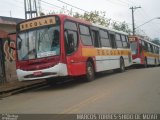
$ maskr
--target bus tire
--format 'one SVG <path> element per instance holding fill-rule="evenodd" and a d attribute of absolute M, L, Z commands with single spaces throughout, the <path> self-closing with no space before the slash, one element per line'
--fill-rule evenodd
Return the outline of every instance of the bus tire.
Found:
<path fill-rule="evenodd" d="M 125 64 L 123 58 L 120 58 L 120 67 L 119 71 L 122 72 L 126 71 L 125 70 Z"/>
<path fill-rule="evenodd" d="M 157 60 L 155 58 L 155 65 L 154 65 L 156 68 L 157 64 Z"/>
<path fill-rule="evenodd" d="M 95 76 L 94 66 L 93 66 L 92 62 L 88 61 L 86 64 L 86 81 L 89 82 L 94 80 Z"/>
<path fill-rule="evenodd" d="M 125 71 L 125 67 L 123 58 L 120 58 L 119 62 L 119 66 L 121 66 L 117 69 L 112 70 L 116 73 L 124 72 Z"/>
<path fill-rule="evenodd" d="M 147 58 L 145 58 L 144 63 L 144 67 L 147 68 L 148 67 Z"/>

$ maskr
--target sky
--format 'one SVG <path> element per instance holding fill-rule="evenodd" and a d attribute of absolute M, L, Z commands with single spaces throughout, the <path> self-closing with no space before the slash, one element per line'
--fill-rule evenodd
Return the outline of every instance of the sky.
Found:
<path fill-rule="evenodd" d="M 135 10 L 135 26 L 137 27 L 148 21 L 150 21 L 151 22 L 147 23 L 140 27 L 135 30 L 139 31 L 141 34 L 149 36 L 152 39 L 156 38 L 160 38 L 160 19 L 155 19 L 160 16 L 160 0 L 60 0 L 62 1 L 72 5 L 80 8 L 86 11 L 95 11 L 93 10 L 101 11 L 105 11 L 107 16 L 105 17 L 110 18 L 114 21 L 121 22 L 125 21 L 129 26 L 132 30 L 132 16 L 130 7 L 141 6 L 141 8 Z M 20 18 L 25 18 L 24 11 L 24 0 L 0 0 L 0 16 L 4 16 Z M 67 5 L 63 3 L 58 0 L 41 0 L 41 9 L 44 13 L 48 13 L 54 11 L 60 11 L 61 7 L 65 6 L 66 8 L 70 10 L 72 6 Z M 85 11 L 79 10 L 77 9 L 72 7 L 72 12 L 77 12 L 82 13 Z M 50 5 L 43 2 L 47 2 L 53 5 Z M 151 21 L 149 20 L 154 19 Z"/>

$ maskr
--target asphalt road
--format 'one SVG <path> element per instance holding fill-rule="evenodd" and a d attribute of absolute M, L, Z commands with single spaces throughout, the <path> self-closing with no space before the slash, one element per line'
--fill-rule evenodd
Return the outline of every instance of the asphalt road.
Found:
<path fill-rule="evenodd" d="M 29 91 L 19 94 L 4 98 L 0 100 L 0 113 L 59 113 L 116 113 L 160 113 L 160 67 L 152 67 L 154 68 L 140 69 L 136 69 L 128 70 L 123 73 L 105 73 L 100 75 L 93 81 L 88 83 L 80 80 L 73 81 L 61 84 L 51 87 L 47 86 L 36 90 Z"/>

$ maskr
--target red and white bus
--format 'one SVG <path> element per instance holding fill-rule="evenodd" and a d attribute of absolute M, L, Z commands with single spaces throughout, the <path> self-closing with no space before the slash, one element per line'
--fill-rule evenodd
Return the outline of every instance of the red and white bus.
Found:
<path fill-rule="evenodd" d="M 146 67 L 150 65 L 152 65 L 156 66 L 160 64 L 160 46 L 153 43 L 148 40 L 147 41 L 144 37 L 136 36 L 129 36 L 130 46 L 131 46 L 132 54 L 133 64 L 138 65 L 144 65 L 144 67 Z"/>
<path fill-rule="evenodd" d="M 131 51 L 129 47 L 128 34 L 123 32 L 118 31 L 109 29 L 101 26 L 95 25 L 89 22 L 61 14 L 54 15 L 44 16 L 28 20 L 22 22 L 17 25 L 17 66 L 17 74 L 20 81 L 32 80 L 44 78 L 50 78 L 64 76 L 77 76 L 86 75 L 86 80 L 90 81 L 94 79 L 94 73 L 113 69 L 117 69 L 122 72 L 124 71 L 126 67 L 130 66 L 132 63 Z"/>

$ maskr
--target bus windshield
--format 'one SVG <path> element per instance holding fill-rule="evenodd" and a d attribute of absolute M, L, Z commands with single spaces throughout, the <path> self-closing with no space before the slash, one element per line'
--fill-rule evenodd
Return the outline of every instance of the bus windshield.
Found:
<path fill-rule="evenodd" d="M 25 31 L 18 33 L 17 37 L 17 41 L 18 57 L 19 60 L 27 60 L 32 59 L 41 58 L 58 55 L 60 54 L 60 44 L 59 35 L 60 29 L 59 25 L 54 26 L 48 25 L 50 26 L 41 27 L 37 28 L 37 29 Z"/>
<path fill-rule="evenodd" d="M 137 42 L 132 42 L 130 43 L 132 54 L 137 54 L 138 50 Z"/>

